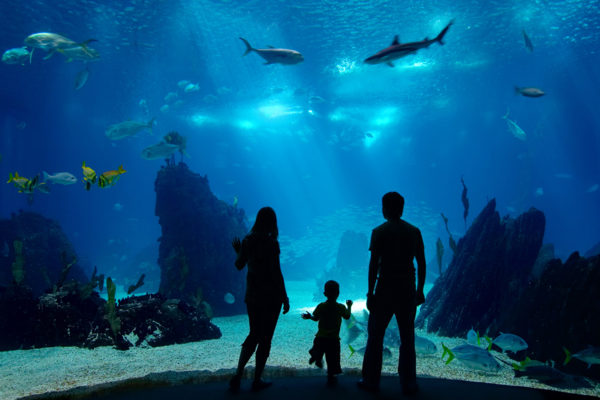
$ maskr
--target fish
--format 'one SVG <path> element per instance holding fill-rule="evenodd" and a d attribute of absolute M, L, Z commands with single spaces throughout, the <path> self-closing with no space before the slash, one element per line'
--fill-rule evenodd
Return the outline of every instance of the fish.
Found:
<path fill-rule="evenodd" d="M 346 328 L 346 333 L 343 339 L 344 343 L 349 344 L 353 342 L 363 333 L 363 329 L 356 319 L 354 315 L 351 315 L 350 319 L 344 321 Z"/>
<path fill-rule="evenodd" d="M 533 52 L 533 47 L 532 43 L 525 30 L 522 30 L 523 37 L 525 45 L 526 48 L 531 52 Z"/>
<path fill-rule="evenodd" d="M 69 185 L 73 184 L 77 182 L 77 178 L 69 172 L 60 172 L 53 175 L 48 174 L 46 171 L 43 171 L 43 178 L 44 182 L 49 182 L 54 184 Z"/>
<path fill-rule="evenodd" d="M 123 205 L 117 202 L 113 205 L 113 209 L 118 212 L 122 211 L 124 207 Z"/>
<path fill-rule="evenodd" d="M 417 354 L 422 355 L 431 355 L 437 353 L 437 346 L 430 340 L 421 336 L 415 335 L 415 350 Z"/>
<path fill-rule="evenodd" d="M 98 51 L 92 48 L 88 47 L 74 46 L 76 47 L 71 47 L 62 49 L 58 49 L 55 51 L 63 55 L 67 58 L 67 62 L 71 62 L 75 60 L 79 61 L 90 62 L 99 60 L 100 58 Z M 51 57 L 53 53 L 52 53 L 47 56 L 47 59 Z"/>
<path fill-rule="evenodd" d="M 82 165 L 83 174 L 84 176 L 83 180 L 84 180 L 86 186 L 86 190 L 90 190 L 92 184 L 96 183 L 97 177 L 97 175 L 95 171 L 91 168 L 87 166 L 86 165 L 85 160 Z"/>
<path fill-rule="evenodd" d="M 485 349 L 468 344 L 464 344 L 450 349 L 442 343 L 443 352 L 442 359 L 448 354 L 448 359 L 444 362 L 448 364 L 455 358 L 468 367 L 475 370 L 486 372 L 491 372 L 495 373 L 502 369 L 500 365 L 492 355 Z"/>
<path fill-rule="evenodd" d="M 12 65 L 16 64 L 25 65 L 25 62 L 30 59 L 30 51 L 25 47 L 21 47 L 19 48 L 15 48 L 7 50 L 3 53 L 2 58 L 2 62 L 6 64 L 12 64 Z"/>
<path fill-rule="evenodd" d="M 364 346 L 358 349 L 354 349 L 353 345 L 348 344 L 348 347 L 351 353 L 349 357 L 353 356 L 356 352 L 360 355 L 364 356 L 366 350 L 366 346 Z M 392 357 L 392 353 L 390 349 L 388 347 L 384 346 L 383 347 L 382 353 L 382 357 L 385 361 L 386 360 L 390 359 Z"/>
<path fill-rule="evenodd" d="M 589 369 L 594 364 L 600 364 L 600 347 L 594 347 L 590 346 L 585 349 L 573 354 L 565 347 L 563 347 L 563 352 L 564 350 L 566 356 L 563 365 L 568 364 L 572 358 L 576 358 L 583 362 L 587 363 Z"/>
<path fill-rule="evenodd" d="M 86 83 L 88 79 L 89 75 L 89 70 L 90 69 L 86 68 L 82 70 L 76 75 L 74 86 L 75 90 L 78 90 L 82 88 Z"/>
<path fill-rule="evenodd" d="M 165 95 L 164 99 L 166 103 L 170 103 L 175 101 L 178 97 L 178 96 L 176 92 L 170 92 Z"/>
<path fill-rule="evenodd" d="M 533 87 L 521 87 L 515 86 L 515 94 L 520 94 L 526 97 L 530 97 L 534 98 L 543 96 L 546 94 L 541 89 Z"/>
<path fill-rule="evenodd" d="M 586 191 L 586 193 L 592 193 L 598 191 L 598 190 L 600 187 L 600 185 L 596 183 L 596 184 L 591 185 Z"/>
<path fill-rule="evenodd" d="M 479 333 L 471 328 L 468 332 L 467 335 L 467 343 L 476 346 L 480 346 L 481 344 Z"/>
<path fill-rule="evenodd" d="M 227 304 L 231 304 L 235 303 L 235 298 L 233 294 L 229 292 L 227 292 L 224 296 L 224 300 Z"/>
<path fill-rule="evenodd" d="M 400 43 L 398 35 L 395 36 L 391 45 L 364 60 L 364 63 L 373 65 L 376 64 L 384 63 L 391 67 L 394 67 L 393 61 L 408 55 L 414 54 L 419 50 L 428 47 L 434 43 L 439 43 L 440 45 L 444 45 L 443 39 L 450 27 L 454 22 L 452 19 L 448 24 L 435 38 L 430 40 L 427 37 L 421 41 L 405 43 Z"/>
<path fill-rule="evenodd" d="M 544 191 L 542 187 L 537 187 L 535 191 L 535 195 L 536 197 L 540 197 L 544 195 Z"/>
<path fill-rule="evenodd" d="M 151 120 L 146 123 L 134 121 L 126 121 L 116 124 L 112 125 L 105 131 L 105 135 L 111 140 L 119 140 L 127 137 L 132 136 L 145 129 L 149 129 L 152 135 L 152 129 L 156 118 L 152 118 Z"/>
<path fill-rule="evenodd" d="M 492 343 L 502 349 L 503 353 L 505 353 L 508 351 L 515 353 L 519 351 L 527 349 L 528 345 L 524 339 L 516 335 L 508 333 L 503 333 L 501 332 L 499 336 L 494 339 Z"/>
<path fill-rule="evenodd" d="M 30 54 L 30 60 L 33 55 L 33 49 L 37 48 L 49 52 L 45 59 L 51 57 L 54 52 L 58 50 L 62 50 L 77 47 L 81 48 L 91 56 L 92 55 L 89 51 L 87 45 L 92 42 L 97 41 L 96 39 L 89 39 L 83 42 L 78 43 L 59 34 L 46 32 L 39 32 L 28 36 L 24 41 L 26 45 L 33 48 Z"/>
<path fill-rule="evenodd" d="M 439 273 L 441 276 L 442 272 L 442 262 L 443 258 L 444 248 L 443 244 L 440 238 L 438 237 L 436 244 L 436 254 L 438 265 Z"/>
<path fill-rule="evenodd" d="M 513 365 L 514 371 L 514 376 L 517 378 L 523 377 L 534 380 L 547 385 L 555 387 L 568 388 L 591 388 L 592 386 L 585 378 L 578 376 L 570 375 L 562 372 L 550 365 L 547 365 L 539 361 L 532 360 L 527 357 L 526 360 L 517 365 L 518 364 Z"/>
<path fill-rule="evenodd" d="M 142 150 L 141 157 L 147 160 L 164 159 L 168 158 L 172 155 L 179 150 L 179 146 L 174 144 L 170 144 L 162 141 L 157 144 L 148 147 Z"/>
<path fill-rule="evenodd" d="M 39 175 L 37 175 L 31 179 L 19 175 L 16 171 L 15 174 L 9 173 L 9 179 L 6 183 L 12 183 L 18 189 L 18 193 L 33 194 L 36 188 L 38 188 L 40 184 L 39 179 Z"/>
<path fill-rule="evenodd" d="M 185 93 L 189 93 L 198 91 L 200 88 L 198 84 L 189 83 L 189 84 L 185 86 L 184 91 Z"/>
<path fill-rule="evenodd" d="M 189 80 L 181 80 L 179 81 L 178 81 L 177 85 L 180 89 L 184 89 L 190 82 Z"/>
<path fill-rule="evenodd" d="M 264 65 L 276 64 L 289 65 L 294 65 L 303 62 L 304 58 L 302 54 L 295 50 L 271 47 L 264 49 L 253 48 L 246 39 L 240 37 L 239 39 L 243 41 L 246 46 L 246 50 L 242 56 L 245 56 L 251 52 L 254 51 L 266 61 Z"/>
<path fill-rule="evenodd" d="M 469 201 L 467 195 L 467 188 L 464 181 L 463 177 L 461 175 L 461 181 L 463 188 L 461 199 L 463 204 L 464 210 L 463 216 L 465 224 L 465 228 L 466 230 L 467 219 L 469 208 Z"/>
<path fill-rule="evenodd" d="M 110 170 L 102 173 L 98 178 L 98 186 L 102 188 L 114 185 L 118 180 L 123 173 L 128 171 L 124 170 L 122 165 L 116 170 Z"/>
<path fill-rule="evenodd" d="M 513 121 L 508 118 L 509 114 L 509 113 L 508 109 L 507 112 L 503 117 L 506 121 L 508 127 L 513 136 L 522 141 L 526 140 L 527 136 L 525 132 Z"/>

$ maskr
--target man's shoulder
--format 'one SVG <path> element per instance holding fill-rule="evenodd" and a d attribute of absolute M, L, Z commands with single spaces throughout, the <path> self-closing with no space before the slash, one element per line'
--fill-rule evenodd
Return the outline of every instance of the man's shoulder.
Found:
<path fill-rule="evenodd" d="M 400 221 L 406 229 L 415 232 L 415 233 L 418 232 L 420 233 L 420 229 L 414 225 L 402 219 Z"/>

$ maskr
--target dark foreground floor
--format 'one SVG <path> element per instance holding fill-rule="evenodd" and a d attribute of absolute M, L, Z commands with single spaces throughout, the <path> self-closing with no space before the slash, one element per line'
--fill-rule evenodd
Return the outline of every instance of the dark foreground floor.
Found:
<path fill-rule="evenodd" d="M 352 376 L 342 376 L 335 387 L 325 386 L 325 377 L 305 377 L 277 378 L 273 380 L 273 386 L 258 393 L 250 392 L 250 381 L 243 382 L 241 391 L 237 394 L 228 393 L 226 381 L 200 384 L 189 384 L 166 387 L 123 389 L 75 398 L 88 400 L 185 400 L 189 399 L 200 400 L 248 400 L 328 400 L 339 399 L 348 400 L 399 399 L 404 398 L 397 377 L 382 377 L 381 390 L 376 394 L 365 393 L 356 387 L 357 378 Z M 593 398 L 543 390 L 439 379 L 421 378 L 419 382 L 420 390 L 412 399 L 471 400 L 518 400 L 525 399 L 530 400 L 567 399 L 580 400 Z"/>

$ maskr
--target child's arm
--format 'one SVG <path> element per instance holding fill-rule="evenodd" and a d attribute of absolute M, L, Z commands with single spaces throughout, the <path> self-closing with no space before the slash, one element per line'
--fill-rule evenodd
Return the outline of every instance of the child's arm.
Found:
<path fill-rule="evenodd" d="M 353 301 L 351 300 L 346 300 L 347 309 L 345 309 L 343 315 L 341 316 L 345 319 L 349 319 L 351 315 L 351 308 L 353 304 Z"/>
<path fill-rule="evenodd" d="M 304 319 L 310 319 L 314 321 L 317 321 L 316 317 L 309 312 L 306 312 L 300 316 Z"/>

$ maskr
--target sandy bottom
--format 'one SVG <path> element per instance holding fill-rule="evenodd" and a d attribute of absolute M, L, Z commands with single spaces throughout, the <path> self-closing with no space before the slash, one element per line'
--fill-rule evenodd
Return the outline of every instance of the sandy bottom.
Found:
<path fill-rule="evenodd" d="M 107 346 L 91 350 L 72 347 L 62 347 L 0 352 L 0 400 L 10 400 L 32 395 L 58 392 L 78 388 L 82 391 L 92 387 L 105 387 L 148 376 L 161 376 L 163 380 L 169 380 L 168 376 L 175 376 L 172 381 L 203 381 L 218 379 L 232 373 L 237 363 L 240 347 L 248 331 L 247 315 L 217 318 L 212 321 L 220 328 L 223 335 L 221 339 L 155 348 L 133 348 L 127 351 L 119 351 Z M 317 326 L 315 322 L 302 320 L 300 316 L 304 308 L 293 308 L 288 314 L 280 316 L 265 374 L 269 376 L 319 374 L 326 372 L 308 365 L 308 354 Z M 511 368 L 505 365 L 498 374 L 489 374 L 467 369 L 455 360 L 447 366 L 441 359 L 441 342 L 451 347 L 464 343 L 463 339 L 438 337 L 421 332 L 417 334 L 428 338 L 438 345 L 438 352 L 433 356 L 417 357 L 417 374 L 424 376 L 549 389 L 553 388 L 522 378 L 515 378 Z M 312 304 L 312 285 L 303 282 L 287 286 L 290 297 L 297 304 Z M 363 357 L 357 353 L 352 355 L 347 345 L 342 344 L 341 366 L 348 374 L 359 374 Z M 384 360 L 383 373 L 396 374 L 398 349 L 391 349 L 392 356 Z M 600 384 L 592 389 L 580 389 L 569 392 L 600 397 Z M 364 345 L 365 338 L 361 335 L 352 345 L 357 349 Z M 498 358 L 509 359 L 499 353 Z M 249 366 L 254 365 L 251 359 Z"/>

